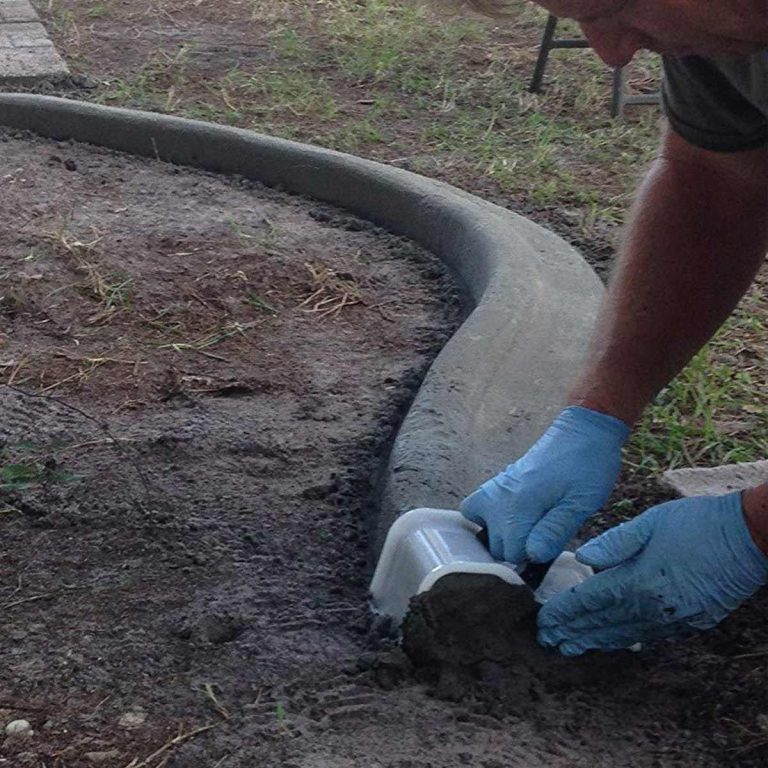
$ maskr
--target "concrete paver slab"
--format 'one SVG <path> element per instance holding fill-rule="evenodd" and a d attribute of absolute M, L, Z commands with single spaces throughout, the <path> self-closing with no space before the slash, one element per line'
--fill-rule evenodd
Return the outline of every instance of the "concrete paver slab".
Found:
<path fill-rule="evenodd" d="M 721 495 L 755 486 L 768 482 L 768 460 L 747 463 L 739 463 L 710 468 L 686 468 L 667 471 L 661 477 L 661 483 L 679 495 L 686 497 L 702 495 Z"/>
<path fill-rule="evenodd" d="M 50 39 L 49 39 L 45 29 L 40 22 L 20 22 L 14 23 L 0 24 L 0 48 L 19 47 L 32 47 L 43 46 L 54 47 Z"/>
<path fill-rule="evenodd" d="M 0 0 L 0 23 L 13 23 L 22 22 L 39 21 L 38 17 L 35 11 L 27 0 Z"/>
<path fill-rule="evenodd" d="M 59 55 L 32 7 L 26 0 L 0 0 L 0 84 L 29 84 L 42 80 L 53 79 L 69 74 L 66 65 Z"/>
<path fill-rule="evenodd" d="M 53 46 L 45 47 L 39 47 L 16 48 L 0 48 L 0 83 L 31 83 L 42 80 L 55 78 L 67 74 L 67 70 L 63 65 L 61 59 Z"/>

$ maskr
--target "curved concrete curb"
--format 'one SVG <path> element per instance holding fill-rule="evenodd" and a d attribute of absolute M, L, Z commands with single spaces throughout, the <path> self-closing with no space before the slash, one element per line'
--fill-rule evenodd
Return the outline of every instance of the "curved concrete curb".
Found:
<path fill-rule="evenodd" d="M 559 409 L 566 387 L 579 366 L 603 290 L 600 281 L 579 254 L 559 238 L 526 219 L 441 182 L 353 156 L 241 130 L 155 114 L 104 107 L 49 97 L 0 93 L 0 125 L 29 130 L 50 138 L 74 140 L 222 173 L 237 174 L 351 210 L 397 234 L 406 235 L 441 258 L 468 292 L 475 309 L 435 360 L 396 438 L 383 481 L 381 510 L 372 526 L 374 551 L 378 553 L 391 522 L 401 513 L 415 507 L 452 507 L 479 482 L 525 451 Z"/>

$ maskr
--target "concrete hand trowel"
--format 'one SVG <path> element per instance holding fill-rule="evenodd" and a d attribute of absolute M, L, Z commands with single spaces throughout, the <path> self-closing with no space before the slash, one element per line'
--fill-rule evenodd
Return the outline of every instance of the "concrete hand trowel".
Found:
<path fill-rule="evenodd" d="M 466 519 L 458 511 L 422 508 L 410 511 L 397 519 L 388 532 L 370 587 L 374 611 L 390 617 L 399 627 L 420 597 L 443 590 L 441 613 L 463 621 L 467 613 L 477 613 L 479 601 L 486 604 L 480 620 L 484 623 L 500 621 L 508 628 L 535 615 L 538 606 L 557 593 L 580 583 L 592 574 L 592 569 L 578 562 L 572 552 L 563 552 L 553 563 L 518 566 L 493 559 L 484 543 L 485 531 Z M 445 586 L 451 582 L 454 586 L 446 591 Z"/>

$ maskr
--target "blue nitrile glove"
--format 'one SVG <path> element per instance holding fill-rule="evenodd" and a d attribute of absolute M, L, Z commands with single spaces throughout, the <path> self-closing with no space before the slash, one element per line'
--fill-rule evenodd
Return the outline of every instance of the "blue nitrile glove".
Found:
<path fill-rule="evenodd" d="M 602 571 L 577 586 L 550 599 L 539 611 L 539 641 L 546 646 L 557 646 L 565 656 L 579 655 L 590 649 L 612 650 L 626 648 L 637 642 L 655 640 L 687 630 L 712 628 L 768 581 L 768 560 L 754 542 L 744 519 L 740 492 L 723 496 L 682 499 L 655 506 L 631 521 L 613 528 L 582 546 L 575 554 L 578 560 Z"/>
<path fill-rule="evenodd" d="M 466 518 L 487 529 L 490 552 L 495 558 L 518 564 L 526 561 L 547 562 L 558 556 L 586 519 L 606 504 L 620 471 L 622 446 L 630 431 L 628 426 L 619 419 L 578 406 L 571 406 L 562 411 L 544 434 L 522 458 L 510 465 L 501 473 L 481 486 L 461 503 L 461 511 Z"/>

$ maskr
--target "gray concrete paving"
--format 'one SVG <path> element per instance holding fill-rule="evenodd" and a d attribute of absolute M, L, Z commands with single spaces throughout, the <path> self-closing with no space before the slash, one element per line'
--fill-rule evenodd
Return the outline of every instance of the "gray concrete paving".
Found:
<path fill-rule="evenodd" d="M 0 0 L 0 85 L 17 84 L 33 84 L 40 81 L 58 79 L 68 74 L 68 68 L 56 50 L 32 6 L 25 0 Z"/>
<path fill-rule="evenodd" d="M 741 490 L 768 482 L 768 459 L 750 463 L 739 463 L 709 468 L 684 468 L 665 472 L 661 479 L 662 484 L 679 495 L 686 497 L 702 495 L 720 495 L 735 491 Z"/>

